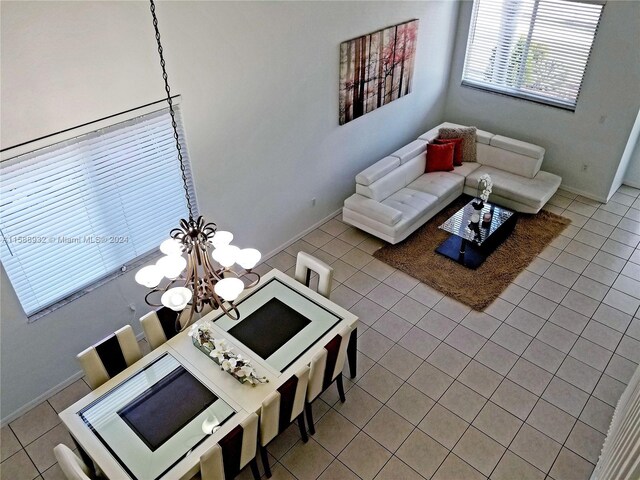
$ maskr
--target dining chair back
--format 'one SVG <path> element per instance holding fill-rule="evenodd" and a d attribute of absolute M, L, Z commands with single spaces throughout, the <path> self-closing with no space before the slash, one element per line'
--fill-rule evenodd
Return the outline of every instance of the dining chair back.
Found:
<path fill-rule="evenodd" d="M 90 469 L 70 448 L 63 444 L 59 444 L 54 447 L 54 455 L 61 469 L 67 480 L 91 480 L 92 478 Z"/>
<path fill-rule="evenodd" d="M 305 365 L 266 398 L 262 403 L 259 430 L 260 452 L 266 476 L 270 479 L 271 473 L 266 446 L 293 422 L 297 420 L 303 442 L 307 442 L 308 438 L 304 421 L 304 408 L 309 378 L 310 367 Z"/>
<path fill-rule="evenodd" d="M 126 325 L 109 336 L 99 342 L 79 353 L 77 357 L 86 375 L 86 379 L 93 390 L 143 357 L 134 333 L 130 325 Z"/>
<path fill-rule="evenodd" d="M 172 310 L 166 307 L 162 307 L 157 310 L 152 311 L 140 318 L 145 337 L 150 346 L 151 351 L 163 344 L 168 340 L 174 337 L 178 332 L 176 322 L 180 313 Z"/>
<path fill-rule="evenodd" d="M 249 464 L 255 480 L 261 480 L 257 465 L 256 458 L 257 447 L 258 417 L 256 413 L 251 413 L 237 426 L 232 430 L 215 445 L 202 455 L 200 459 L 201 480 L 232 480 L 247 465 Z"/>
<path fill-rule="evenodd" d="M 295 272 L 295 279 L 299 282 L 304 284 L 309 288 L 311 281 L 311 273 L 314 272 L 319 276 L 317 292 L 327 298 L 330 298 L 334 269 L 324 262 L 309 254 L 301 251 L 297 256 Z"/>
<path fill-rule="evenodd" d="M 305 406 L 306 415 L 310 433 L 314 435 L 315 431 L 311 407 L 311 403 L 335 381 L 341 401 L 345 403 L 346 399 L 344 392 L 342 373 L 344 365 L 351 332 L 351 328 L 346 326 L 321 350 L 315 354 L 311 361 L 309 381 Z"/>

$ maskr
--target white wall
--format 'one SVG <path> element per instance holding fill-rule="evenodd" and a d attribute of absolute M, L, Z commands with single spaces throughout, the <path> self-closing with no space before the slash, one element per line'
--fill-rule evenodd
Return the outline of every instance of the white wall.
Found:
<path fill-rule="evenodd" d="M 593 48 L 576 111 L 572 112 L 460 86 L 472 7 L 472 2 L 463 2 L 460 9 L 454 55 L 445 109 L 447 120 L 458 123 L 476 125 L 482 129 L 539 144 L 547 149 L 543 169 L 563 176 L 563 186 L 596 199 L 603 200 L 607 198 L 640 104 L 640 1 L 609 1 L 606 5 Z"/>
<path fill-rule="evenodd" d="M 638 133 L 635 137 L 635 147 L 632 152 L 626 170 L 623 183 L 632 186 L 636 188 L 640 188 L 640 132 L 636 132 Z M 640 110 L 636 122 L 636 126 L 640 131 Z"/>
<path fill-rule="evenodd" d="M 449 2 L 162 2 L 157 7 L 172 91 L 183 95 L 182 108 L 201 212 L 222 227 L 234 231 L 241 245 L 253 245 L 268 253 L 340 207 L 344 198 L 354 190 L 353 175 L 442 120 L 458 4 Z M 1 2 L 1 140 L 3 148 L 159 99 L 164 95 L 147 2 Z M 145 310 L 142 291 L 128 274 L 29 325 L 3 270 L 1 274 L 1 415 L 5 420 L 32 400 L 79 371 L 74 354 L 127 322 L 139 331 L 137 319 Z M 344 126 L 338 127 L 338 66 L 339 42 L 413 18 L 421 19 L 413 93 Z M 317 206 L 311 207 L 311 197 L 317 197 Z"/>
<path fill-rule="evenodd" d="M 639 109 L 634 123 L 628 138 L 616 173 L 609 194 L 612 196 L 622 183 L 634 184 L 633 178 L 635 177 L 635 186 L 640 186 L 640 165 L 638 165 L 638 155 L 640 155 L 639 141 L 640 137 L 640 109 Z"/>

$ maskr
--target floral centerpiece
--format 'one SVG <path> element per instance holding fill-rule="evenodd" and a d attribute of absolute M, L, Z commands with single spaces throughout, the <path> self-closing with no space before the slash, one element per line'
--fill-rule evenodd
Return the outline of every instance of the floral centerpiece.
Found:
<path fill-rule="evenodd" d="M 266 377 L 258 377 L 249 360 L 233 352 L 232 349 L 224 339 L 217 339 L 213 337 L 213 331 L 209 322 L 204 321 L 193 325 L 188 333 L 192 338 L 194 345 L 209 356 L 225 371 L 242 383 L 248 383 L 254 386 L 259 383 L 265 383 L 269 381 Z"/>
<path fill-rule="evenodd" d="M 478 182 L 477 196 L 478 198 L 474 204 L 474 208 L 480 210 L 484 206 L 484 202 L 488 201 L 489 196 L 492 192 L 493 183 L 490 175 L 485 173 L 486 174 L 481 175 Z M 482 192 L 480 192 L 482 186 Z"/>

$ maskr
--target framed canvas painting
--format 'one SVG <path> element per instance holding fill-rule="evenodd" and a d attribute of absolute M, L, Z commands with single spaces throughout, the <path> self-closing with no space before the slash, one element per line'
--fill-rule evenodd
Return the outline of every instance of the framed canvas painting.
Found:
<path fill-rule="evenodd" d="M 342 125 L 397 99 L 411 92 L 419 20 L 415 19 L 343 42 L 340 47 L 339 124 Z"/>

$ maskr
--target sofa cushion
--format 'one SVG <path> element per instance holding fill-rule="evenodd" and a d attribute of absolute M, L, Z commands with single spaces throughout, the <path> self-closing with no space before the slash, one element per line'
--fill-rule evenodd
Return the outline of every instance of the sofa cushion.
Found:
<path fill-rule="evenodd" d="M 438 198 L 434 195 L 407 188 L 403 188 L 383 201 L 382 204 L 402 212 L 403 216 L 402 221 L 410 220 L 418 216 L 438 202 Z"/>
<path fill-rule="evenodd" d="M 439 133 L 439 129 L 447 127 L 456 128 L 464 128 L 464 125 L 456 124 L 448 122 L 444 122 L 421 135 L 418 139 L 425 140 L 430 142 L 437 138 Z M 477 129 L 476 132 L 476 142 L 483 144 L 489 144 L 491 139 L 495 135 L 491 133 L 483 130 Z"/>
<path fill-rule="evenodd" d="M 451 172 L 435 172 L 424 174 L 408 185 L 408 188 L 422 192 L 431 194 L 441 199 L 456 191 L 458 195 L 461 194 L 464 184 L 464 178 Z"/>
<path fill-rule="evenodd" d="M 423 153 L 413 158 L 406 163 L 401 165 L 368 186 L 356 184 L 356 192 L 366 197 L 379 201 L 383 200 L 407 185 L 424 173 L 425 169 L 426 155 L 427 154 Z"/>
<path fill-rule="evenodd" d="M 369 185 L 382 177 L 400 165 L 400 159 L 393 156 L 389 156 L 380 160 L 361 172 L 356 177 L 356 182 L 362 185 Z"/>
<path fill-rule="evenodd" d="M 427 141 L 423 140 L 417 139 L 394 152 L 390 155 L 399 158 L 401 164 L 404 164 L 413 158 L 426 151 Z"/>
<path fill-rule="evenodd" d="M 495 135 L 490 141 L 490 145 L 519 154 L 542 160 L 545 153 L 545 148 L 526 142 L 522 141 L 499 135 Z"/>
<path fill-rule="evenodd" d="M 451 138 L 447 139 L 437 138 L 431 144 L 439 145 L 453 143 L 454 147 L 454 155 L 453 162 L 454 166 L 462 165 L 463 161 L 462 160 L 463 151 L 462 150 L 462 146 L 464 139 L 462 138 Z"/>
<path fill-rule="evenodd" d="M 472 127 L 450 128 L 446 127 L 444 128 L 440 128 L 439 133 L 439 138 L 463 138 L 462 147 L 462 161 L 465 162 L 470 161 L 475 162 L 477 154 L 476 141 L 476 127 Z"/>
<path fill-rule="evenodd" d="M 533 179 L 538 172 L 542 163 L 542 159 L 534 158 L 490 145 L 478 144 L 478 163 L 501 170 Z"/>
<path fill-rule="evenodd" d="M 469 174 L 481 166 L 478 162 L 465 162 L 460 166 L 454 166 L 454 171 L 450 173 L 452 173 L 464 177 L 468 176 Z"/>
<path fill-rule="evenodd" d="M 362 196 L 358 194 L 354 194 L 344 201 L 344 207 L 350 209 L 384 224 L 390 226 L 397 224 L 402 218 L 402 212 L 394 208 L 371 199 Z"/>
<path fill-rule="evenodd" d="M 427 144 L 427 150 L 425 172 L 453 171 L 454 167 L 454 159 L 455 143 L 447 143 L 445 144 Z"/>
<path fill-rule="evenodd" d="M 499 196 L 509 198 L 515 201 L 534 208 L 539 209 L 555 193 L 561 182 L 561 177 L 550 173 L 541 171 L 533 178 L 528 178 L 502 170 L 488 166 L 483 165 L 467 176 L 465 181 L 465 185 L 472 188 L 477 189 L 480 176 L 486 173 L 491 176 L 493 183 L 493 193 Z M 491 202 L 491 195 L 488 200 Z"/>

